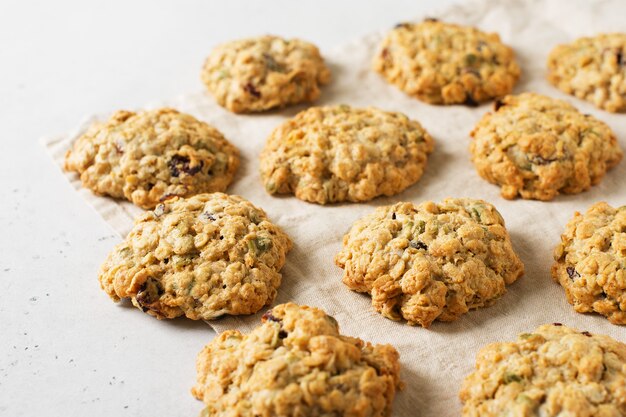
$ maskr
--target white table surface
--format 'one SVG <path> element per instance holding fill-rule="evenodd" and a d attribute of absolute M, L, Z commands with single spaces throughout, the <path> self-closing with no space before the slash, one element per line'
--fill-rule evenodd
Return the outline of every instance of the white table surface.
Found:
<path fill-rule="evenodd" d="M 0 184 L 3 196 L 0 207 L 0 416 L 196 416 L 203 407 L 188 392 L 195 381 L 195 355 L 215 334 L 205 323 L 186 320 L 158 321 L 132 308 L 113 304 L 99 287 L 96 277 L 98 267 L 112 246 L 119 241 L 102 219 L 72 190 L 37 141 L 41 136 L 67 132 L 88 114 L 127 108 L 139 108 L 148 103 L 202 89 L 198 73 L 205 56 L 216 43 L 238 37 L 268 33 L 307 39 L 316 43 L 322 52 L 353 38 L 460 0 L 294 1 L 247 1 L 171 0 L 45 1 L 4 0 L 0 1 Z"/>

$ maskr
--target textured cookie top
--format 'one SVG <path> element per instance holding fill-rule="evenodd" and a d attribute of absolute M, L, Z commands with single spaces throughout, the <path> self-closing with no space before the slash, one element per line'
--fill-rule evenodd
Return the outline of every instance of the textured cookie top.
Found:
<path fill-rule="evenodd" d="M 462 415 L 466 417 L 529 416 L 555 417 L 560 416 L 626 416 L 626 345 L 604 335 L 593 335 L 586 331 L 580 332 L 556 323 L 552 325 L 543 325 L 532 333 L 522 333 L 514 343 L 493 343 L 483 348 L 477 355 L 476 370 L 465 379 L 459 396 L 464 403 Z"/>
<path fill-rule="evenodd" d="M 406 93 L 429 103 L 438 104 L 450 104 L 461 103 L 471 105 L 510 93 L 520 74 L 512 49 L 501 43 L 498 35 L 494 33 L 486 33 L 474 28 L 445 23 L 430 19 L 420 23 L 405 23 L 397 25 L 384 39 L 374 60 L 374 69 Z"/>
<path fill-rule="evenodd" d="M 206 60 L 201 76 L 204 83 L 220 105 L 234 112 L 254 112 L 317 99 L 320 93 L 319 87 L 330 82 L 330 72 L 315 45 L 298 39 L 287 40 L 272 35 L 233 41 L 217 46 Z"/>
<path fill-rule="evenodd" d="M 554 251 L 555 263 L 552 268 L 552 277 L 565 288 L 568 300 L 578 312 L 596 312 L 606 316 L 613 324 L 626 324 L 626 205 L 616 209 L 603 202 L 594 204 L 584 215 L 576 212 L 573 219 L 568 223 L 565 231 L 561 237 L 561 242 Z"/>
<path fill-rule="evenodd" d="M 606 172 L 622 159 L 622 151 L 612 130 L 604 123 L 589 115 L 582 114 L 567 102 L 532 93 L 525 93 L 520 95 L 508 96 L 494 104 L 495 111 L 484 116 L 471 133 L 473 139 L 470 146 L 472 159 L 479 174 L 489 182 L 500 185 L 502 196 L 512 200 L 518 196 L 528 199 L 550 200 L 560 193 L 571 194 L 579 193 L 600 182 Z"/>
<path fill-rule="evenodd" d="M 445 199 L 442 203 L 426 202 L 419 205 L 403 202 L 378 208 L 375 212 L 358 220 L 344 237 L 342 249 L 335 258 L 336 265 L 344 269 L 343 281 L 350 289 L 371 294 L 373 307 L 384 316 L 394 320 L 405 319 L 409 324 L 427 327 L 435 320 L 452 321 L 471 309 L 490 305 L 505 292 L 505 285 L 512 283 L 523 274 L 523 264 L 514 252 L 502 218 L 494 206 L 481 200 L 465 199 Z"/>
<path fill-rule="evenodd" d="M 136 113 L 127 111 L 118 111 L 106 122 L 93 124 L 83 135 L 78 138 L 65 158 L 65 169 L 79 173 L 83 185 L 98 194 L 127 199 L 142 208 L 151 209 L 164 199 L 173 196 L 188 196 L 203 192 L 224 191 L 231 181 L 239 165 L 239 152 L 217 129 L 186 114 L 166 108 Z"/>
<path fill-rule="evenodd" d="M 261 176 L 266 189 L 271 194 L 293 193 L 300 199 L 321 204 L 345 201 L 366 201 L 381 195 L 394 195 L 417 181 L 423 173 L 429 153 L 433 151 L 434 141 L 418 122 L 409 119 L 401 113 L 387 112 L 372 108 L 358 109 L 343 105 L 337 106 L 315 107 L 305 110 L 273 131 L 261 155 Z"/>
<path fill-rule="evenodd" d="M 102 287 L 112 299 L 130 298 L 134 305 L 157 318 L 172 318 L 183 315 L 189 318 L 209 320 L 225 314 L 253 314 L 273 300 L 281 281 L 280 270 L 292 245 L 289 237 L 267 219 L 265 212 L 239 196 L 215 193 L 197 195 L 187 199 L 173 198 L 158 205 L 155 210 L 138 217 L 133 228 L 125 240 L 114 248 L 102 266 L 99 278 Z"/>
<path fill-rule="evenodd" d="M 563 91 L 594 103 L 596 106 L 612 112 L 621 112 L 626 111 L 626 33 L 612 33 L 578 39 L 570 44 L 559 45 L 552 50 L 548 58 L 548 80 Z"/>
<path fill-rule="evenodd" d="M 320 309 L 288 303 L 276 306 L 262 317 L 263 323 L 246 336 L 235 330 L 224 332 L 209 343 L 199 355 L 197 361 L 198 381 L 192 392 L 199 399 L 204 401 L 207 407 L 201 415 L 220 417 L 293 416 L 321 416 L 332 417 L 355 416 L 366 417 L 389 416 L 396 389 L 400 388 L 399 373 L 399 355 L 391 345 L 372 345 L 357 338 L 340 335 L 337 322 Z"/>

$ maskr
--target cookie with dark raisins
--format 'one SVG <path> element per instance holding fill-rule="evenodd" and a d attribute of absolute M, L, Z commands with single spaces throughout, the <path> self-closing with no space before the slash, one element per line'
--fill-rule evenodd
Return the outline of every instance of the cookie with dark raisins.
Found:
<path fill-rule="evenodd" d="M 187 199 L 176 197 L 169 199 L 137 218 L 134 227 L 124 241 L 113 249 L 101 267 L 99 278 L 102 287 L 113 300 L 128 299 L 141 310 L 158 318 L 172 318 L 183 316 L 196 320 L 210 320 L 227 314 L 231 315 L 252 314 L 273 301 L 281 282 L 281 269 L 292 243 L 288 236 L 268 219 L 265 212 L 241 197 L 217 193 L 196 195 Z"/>
<path fill-rule="evenodd" d="M 84 186 L 97 194 L 128 200 L 144 209 L 152 209 L 162 201 L 175 196 L 185 197 L 204 192 L 224 192 L 232 180 L 239 166 L 239 152 L 217 129 L 191 116 L 172 109 L 163 109 L 137 112 L 119 111 L 113 114 L 109 120 L 92 124 L 74 143 L 65 158 L 65 170 L 77 172 Z"/>
<path fill-rule="evenodd" d="M 209 91 L 220 105 L 235 113 L 259 112 L 304 102 L 312 102 L 320 96 L 320 87 L 330 82 L 330 72 L 316 46 L 308 42 L 297 39 L 286 39 L 275 36 L 269 35 L 231 41 L 215 47 L 206 60 L 201 75 L 202 80 Z"/>
<path fill-rule="evenodd" d="M 484 201 L 465 198 L 454 199 L 450 198 L 438 203 L 428 201 L 417 205 L 408 201 L 382 207 L 356 221 L 343 239 L 343 247 L 335 258 L 336 264 L 344 270 L 343 283 L 352 290 L 370 294 L 374 309 L 391 320 L 406 320 L 408 324 L 429 327 L 433 321 L 453 321 L 470 310 L 491 305 L 506 292 L 506 286 L 512 284 L 523 274 L 524 266 L 514 251 L 502 217 L 494 206 Z"/>
<path fill-rule="evenodd" d="M 541 325 L 531 333 L 521 333 L 515 341 L 491 343 L 477 353 L 475 370 L 465 378 L 459 395 L 463 404 L 462 417 L 538 416 L 546 417 L 569 416 L 623 416 L 626 405 L 624 390 L 626 383 L 626 345 L 608 336 L 573 329 L 558 323 Z"/>
<path fill-rule="evenodd" d="M 592 116 L 583 114 L 568 102 L 535 93 L 524 93 L 517 95 L 508 95 L 496 101 L 493 112 L 486 113 L 470 133 L 472 139 L 470 145 L 471 158 L 479 175 L 489 182 L 500 186 L 502 197 L 509 199 L 521 198 L 548 201 L 561 194 L 578 194 L 599 183 L 608 171 L 621 161 L 623 154 L 615 134 L 607 124 Z"/>
<path fill-rule="evenodd" d="M 548 80 L 562 91 L 593 103 L 598 107 L 610 112 L 626 112 L 626 33 L 608 33 L 594 36 L 580 38 L 570 43 L 558 45 L 550 53 L 547 64 L 548 70 Z"/>
<path fill-rule="evenodd" d="M 613 324 L 626 324 L 626 206 L 615 208 L 602 201 L 593 205 L 583 214 L 576 212 L 568 224 L 554 252 L 555 263 L 552 267 L 552 278 L 565 289 L 567 299 L 578 313 L 597 313 L 603 315 Z"/>
<path fill-rule="evenodd" d="M 476 28 L 448 23 L 433 19 L 427 19 L 421 22 L 399 24 L 389 32 L 381 44 L 373 62 L 374 69 L 390 83 L 396 86 L 409 95 L 431 104 L 461 104 L 473 106 L 511 92 L 520 75 L 520 69 L 516 61 L 513 49 L 501 42 L 499 35 L 495 33 L 486 33 Z"/>
<path fill-rule="evenodd" d="M 391 345 L 374 345 L 355 337 L 344 336 L 340 333 L 337 321 L 320 309 L 288 303 L 276 306 L 262 317 L 262 323 L 247 335 L 233 329 L 223 332 L 208 344 L 200 353 L 197 360 L 197 383 L 192 390 L 194 396 L 207 406 L 201 415 L 220 417 L 293 416 L 314 416 L 337 417 L 343 416 L 390 417 L 396 391 L 401 388 L 399 354 Z"/>

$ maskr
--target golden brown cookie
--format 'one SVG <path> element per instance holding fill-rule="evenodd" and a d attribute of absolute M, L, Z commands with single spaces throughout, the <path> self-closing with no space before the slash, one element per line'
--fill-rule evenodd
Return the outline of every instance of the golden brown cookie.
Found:
<path fill-rule="evenodd" d="M 65 170 L 79 173 L 82 184 L 97 194 L 126 199 L 145 209 L 152 209 L 163 200 L 172 196 L 185 197 L 204 192 L 224 191 L 232 180 L 239 165 L 239 152 L 217 129 L 189 115 L 165 108 L 141 112 L 117 111 L 107 122 L 94 124 L 77 139 L 65 156 Z"/>
<path fill-rule="evenodd" d="M 388 82 L 394 84 L 409 95 L 432 104 L 463 104 L 474 105 L 511 92 L 520 75 L 520 70 L 511 48 L 501 43 L 499 36 L 494 33 L 485 33 L 475 28 L 446 23 L 432 19 L 428 19 L 420 23 L 403 23 L 396 26 L 384 39 L 374 60 L 374 69 L 385 77 Z"/>
<path fill-rule="evenodd" d="M 99 278 L 102 287 L 113 300 L 130 299 L 135 306 L 158 318 L 172 318 L 184 315 L 191 319 L 210 320 L 226 314 L 235 315 L 255 313 L 273 300 L 281 281 L 280 270 L 285 262 L 285 255 L 293 246 L 288 236 L 268 220 L 265 212 L 239 196 L 215 193 L 197 195 L 187 199 L 171 198 L 136 219 L 134 227 L 124 241 L 116 246 L 101 267 Z"/>
<path fill-rule="evenodd" d="M 217 46 L 206 60 L 202 73 L 202 80 L 220 105 L 236 113 L 256 112 L 303 102 L 315 101 L 320 93 L 320 87 L 330 81 L 330 73 L 316 46 L 308 42 L 296 39 L 289 40 L 270 35 L 233 41 Z"/>
<path fill-rule="evenodd" d="M 626 345 L 607 336 L 592 334 L 586 331 L 581 332 L 556 323 L 541 326 L 532 333 L 522 333 L 515 342 L 492 343 L 479 351 L 476 361 L 476 370 L 465 379 L 459 396 L 464 403 L 462 417 L 499 417 L 503 416 L 546 417 L 582 416 L 597 417 L 620 417 L 626 415 Z"/>
<path fill-rule="evenodd" d="M 433 150 L 434 141 L 418 122 L 411 120 L 402 113 L 387 112 L 373 108 L 358 109 L 345 105 L 313 107 L 300 113 L 274 130 L 268 139 L 260 158 L 261 177 L 267 191 L 271 194 L 294 194 L 299 199 L 320 204 L 348 201 L 359 202 L 370 200 L 381 195 L 391 196 L 400 192 L 417 181 L 422 175 L 426 165 L 427 157 Z"/>
<path fill-rule="evenodd" d="M 309 417 L 357 417 L 389 417 L 396 390 L 400 388 L 398 352 L 391 345 L 373 345 L 360 339 L 341 335 L 336 320 L 319 309 L 289 303 L 276 306 L 263 316 L 262 324 L 246 335 L 234 330 L 224 332 L 209 343 L 199 355 L 197 361 L 198 381 L 191 393 L 207 405 L 201 416 L 222 417 L 292 416 Z"/>
<path fill-rule="evenodd" d="M 554 255 L 555 263 L 552 268 L 552 275 L 555 281 L 564 287 L 569 303 L 573 305 L 575 310 L 581 313 L 596 312 L 607 317 L 610 322 L 616 324 L 626 324 L 626 206 L 614 208 L 604 202 L 593 204 L 585 214 L 576 212 L 573 219 L 568 223 L 565 231 L 561 237 L 561 243 L 555 248 Z"/>
<path fill-rule="evenodd" d="M 562 91 L 593 103 L 598 107 L 611 112 L 621 112 L 626 111 L 626 33 L 612 33 L 580 38 L 569 44 L 559 45 L 552 50 L 548 58 L 548 80 Z"/>
<path fill-rule="evenodd" d="M 501 193 L 504 198 L 513 199 L 519 196 L 526 199 L 550 200 L 559 194 L 575 194 L 588 190 L 591 186 L 599 183 L 607 171 L 622 159 L 623 153 L 612 130 L 606 124 L 592 116 L 583 114 L 567 102 L 534 93 L 507 96 L 496 102 L 493 113 L 487 113 L 471 132 L 472 140 L 470 146 L 472 160 L 480 176 L 490 182 L 501 186 Z"/>
<path fill-rule="evenodd" d="M 344 237 L 342 249 L 335 258 L 336 265 L 344 269 L 343 281 L 350 289 L 371 294 L 373 307 L 385 317 L 395 320 L 405 319 L 409 324 L 427 327 L 435 320 L 452 321 L 472 309 L 491 305 L 506 292 L 505 286 L 514 282 L 523 274 L 523 264 L 513 250 L 503 219 L 494 206 L 483 200 L 463 199 L 446 199 L 439 204 L 430 201 L 417 205 L 407 202 L 381 207 L 356 222 Z"/>

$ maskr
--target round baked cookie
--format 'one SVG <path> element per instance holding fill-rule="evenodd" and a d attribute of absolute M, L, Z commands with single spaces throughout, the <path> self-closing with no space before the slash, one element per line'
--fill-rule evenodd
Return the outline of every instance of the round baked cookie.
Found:
<path fill-rule="evenodd" d="M 501 43 L 499 36 L 494 33 L 485 33 L 475 28 L 441 22 L 434 19 L 428 19 L 420 23 L 401 23 L 389 32 L 379 48 L 373 63 L 374 69 L 385 77 L 388 82 L 395 85 L 409 95 L 432 104 L 461 104 L 474 105 L 511 92 L 520 75 L 520 70 L 511 48 Z"/>
<path fill-rule="evenodd" d="M 313 107 L 301 112 L 274 130 L 268 139 L 260 158 L 261 177 L 267 191 L 271 194 L 293 193 L 299 199 L 320 204 L 348 201 L 359 202 L 370 200 L 381 195 L 391 196 L 400 192 L 417 181 L 422 175 L 426 165 L 428 154 L 433 151 L 434 141 L 418 122 L 411 120 L 402 113 L 387 112 L 374 108 L 358 109 L 345 105 Z"/>
<path fill-rule="evenodd" d="M 557 87 L 567 93 L 591 102 L 598 107 L 611 112 L 621 112 L 626 111 L 626 33 L 613 33 L 581 38 L 569 44 L 559 45 L 552 50 L 548 58 L 548 80 Z"/>
<path fill-rule="evenodd" d="M 626 324 L 626 205 L 615 209 L 603 201 L 591 206 L 584 215 L 576 211 L 572 220 L 567 224 L 565 232 L 561 235 L 561 243 L 555 248 L 554 255 L 555 263 L 552 268 L 552 275 L 555 281 L 565 288 L 567 299 L 578 313 L 596 312 L 607 317 L 610 322 L 616 324 Z"/>
<path fill-rule="evenodd" d="M 256 112 L 303 102 L 315 101 L 320 93 L 320 87 L 330 81 L 330 72 L 315 45 L 298 39 L 289 40 L 270 35 L 233 41 L 217 46 L 206 60 L 201 76 L 203 82 L 220 105 L 235 113 Z"/>
<path fill-rule="evenodd" d="M 97 194 L 126 199 L 145 209 L 152 209 L 163 200 L 172 196 L 184 197 L 203 192 L 224 191 L 232 180 L 239 165 L 239 152 L 217 129 L 186 114 L 180 113 L 173 109 L 162 109 L 138 112 L 117 111 L 108 121 L 91 125 L 86 132 L 77 139 L 65 156 L 65 170 L 77 172 L 84 186 Z"/>
<path fill-rule="evenodd" d="M 281 282 L 280 270 L 284 264 L 286 253 L 292 248 L 292 242 L 284 232 L 268 220 L 265 212 L 241 197 L 215 193 L 195 195 L 185 200 L 177 197 L 169 199 L 137 218 L 134 227 L 124 241 L 114 248 L 102 266 L 99 275 L 100 285 L 113 300 L 130 299 L 135 306 L 158 318 L 173 318 L 183 315 L 191 319 L 211 320 L 225 314 L 236 315 L 255 313 L 274 299 Z"/>
<path fill-rule="evenodd" d="M 472 140 L 470 146 L 471 158 L 480 176 L 490 182 L 501 186 L 501 193 L 504 198 L 513 199 L 519 196 L 526 199 L 550 200 L 560 193 L 571 194 L 579 193 L 600 182 L 606 172 L 620 161 L 623 155 L 614 133 L 607 125 L 590 115 L 582 114 L 567 102 L 533 93 L 507 96 L 495 103 L 494 112 L 486 114 L 471 132 Z"/>
<path fill-rule="evenodd" d="M 541 326 L 532 333 L 521 333 L 515 342 L 492 343 L 481 349 L 476 358 L 476 370 L 465 379 L 460 392 L 463 405 L 462 417 L 494 417 L 499 416 L 555 417 L 572 416 L 617 417 L 626 415 L 626 345 L 604 335 L 593 335 L 586 331 L 580 332 L 557 323 Z"/>
<path fill-rule="evenodd" d="M 290 303 L 276 306 L 262 317 L 262 324 L 246 335 L 234 330 L 223 332 L 206 346 L 197 358 L 198 381 L 192 391 L 193 395 L 207 405 L 201 416 L 222 417 L 290 416 L 313 417 L 342 417 L 346 416 L 373 417 L 390 416 L 396 390 L 401 388 L 398 353 L 391 345 L 373 345 L 360 339 L 341 335 L 336 320 L 319 309 Z"/>
<path fill-rule="evenodd" d="M 344 270 L 343 283 L 353 290 L 371 294 L 373 308 L 389 319 L 396 320 L 404 319 L 411 325 L 429 326 L 434 320 L 453 321 L 471 309 L 492 305 L 506 291 L 505 285 L 514 283 L 523 273 L 523 264 L 513 250 L 503 219 L 493 205 L 481 200 L 449 198 L 438 204 L 430 201 L 416 205 L 407 201 L 377 208 L 374 212 L 356 221 L 343 239 L 343 247 L 335 258 L 336 264 Z"/>

